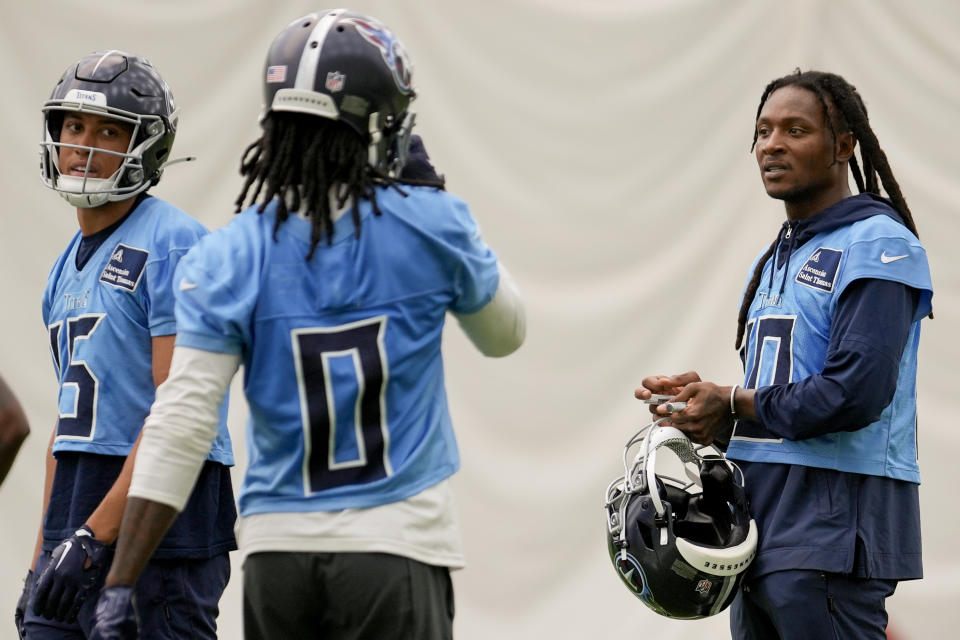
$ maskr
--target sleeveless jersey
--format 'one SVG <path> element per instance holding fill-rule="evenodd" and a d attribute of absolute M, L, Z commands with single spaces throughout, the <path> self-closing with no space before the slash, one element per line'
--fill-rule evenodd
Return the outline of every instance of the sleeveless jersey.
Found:
<path fill-rule="evenodd" d="M 894 397 L 876 422 L 855 431 L 837 431 L 824 436 L 794 441 L 778 438 L 756 422 L 738 421 L 726 455 L 732 459 L 802 465 L 885 477 L 920 483 L 916 441 L 916 368 L 921 319 L 931 311 L 932 285 L 925 252 L 918 239 L 907 228 L 882 213 L 816 235 L 795 250 L 786 265 L 775 266 L 773 257 L 764 266 L 761 283 L 769 281 L 773 269 L 774 291 L 786 278 L 782 296 L 760 290 L 751 303 L 746 327 L 744 388 L 757 388 L 799 381 L 823 370 L 830 337 L 831 322 L 840 296 L 850 283 L 861 278 L 883 279 L 898 282 L 921 291 L 920 300 L 899 365 L 899 374 Z"/>

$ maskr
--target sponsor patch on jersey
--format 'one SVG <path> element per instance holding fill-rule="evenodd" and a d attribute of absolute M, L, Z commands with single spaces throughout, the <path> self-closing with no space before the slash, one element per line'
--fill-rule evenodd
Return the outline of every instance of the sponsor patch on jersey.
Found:
<path fill-rule="evenodd" d="M 99 281 L 113 286 L 131 291 L 135 291 L 143 272 L 148 255 L 147 251 L 135 248 L 119 243 L 113 251 L 109 261 L 99 277 Z"/>
<path fill-rule="evenodd" d="M 832 292 L 842 253 L 842 250 L 819 247 L 803 265 L 798 272 L 795 281 L 800 284 L 827 292 Z"/>

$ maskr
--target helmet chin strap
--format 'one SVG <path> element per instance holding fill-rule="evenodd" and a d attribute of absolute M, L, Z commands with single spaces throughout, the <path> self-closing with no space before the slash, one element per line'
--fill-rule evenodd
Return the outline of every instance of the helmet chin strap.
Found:
<path fill-rule="evenodd" d="M 378 124 L 379 116 L 379 112 L 374 112 L 370 114 L 368 121 L 368 132 L 370 140 L 368 148 L 368 163 L 375 168 L 378 167 L 380 159 L 379 148 L 379 144 L 382 138 L 382 133 Z"/>
<path fill-rule="evenodd" d="M 125 200 L 136 196 L 145 191 L 152 185 L 152 181 L 144 182 L 138 189 L 120 194 L 110 191 L 115 183 L 112 179 L 92 178 L 65 175 L 61 174 L 58 179 L 58 184 L 65 189 L 57 189 L 61 197 L 77 208 L 96 208 L 108 202 Z M 157 171 L 157 176 L 168 166 L 183 162 L 196 161 L 196 156 L 186 156 L 168 161 L 159 167 Z M 64 190 L 71 187 L 72 191 Z M 143 171 L 140 169 L 132 169 L 136 171 Z"/>
<path fill-rule="evenodd" d="M 404 117 L 398 132 L 393 141 L 393 157 L 388 168 L 388 175 L 394 178 L 399 177 L 403 169 L 407 162 L 409 154 L 410 140 L 414 126 L 416 117 L 415 113 L 408 111 Z"/>
<path fill-rule="evenodd" d="M 101 193 L 85 194 L 77 194 L 60 191 L 60 195 L 73 206 L 84 209 L 99 207 L 108 202 L 108 194 Z"/>
<path fill-rule="evenodd" d="M 379 112 L 375 112 L 370 115 L 368 121 L 368 132 L 370 139 L 368 150 L 368 162 L 372 167 L 383 170 L 392 178 L 398 177 L 407 161 L 409 153 L 409 144 L 416 118 L 416 113 L 407 111 L 393 135 L 385 141 L 390 144 L 384 146 L 383 153 L 386 157 L 381 157 L 381 145 L 384 141 L 384 136 L 379 124 Z M 387 129 L 392 129 L 390 119 L 389 117 Z"/>
<path fill-rule="evenodd" d="M 93 208 L 101 206 L 109 201 L 111 193 L 109 192 L 114 182 L 110 179 L 80 177 L 61 174 L 57 180 L 59 194 L 72 205 L 79 208 Z"/>

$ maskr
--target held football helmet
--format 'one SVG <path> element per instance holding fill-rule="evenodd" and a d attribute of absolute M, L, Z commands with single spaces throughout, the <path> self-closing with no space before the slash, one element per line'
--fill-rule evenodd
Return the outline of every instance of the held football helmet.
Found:
<path fill-rule="evenodd" d="M 97 207 L 107 202 L 127 199 L 137 195 L 158 182 L 169 157 L 176 132 L 179 113 L 169 87 L 149 61 L 133 54 L 113 50 L 97 52 L 83 57 L 64 72 L 43 108 L 43 127 L 41 147 L 41 171 L 44 184 L 57 191 L 74 206 L 84 208 Z M 60 134 L 66 112 L 93 112 L 103 114 L 132 126 L 131 142 L 125 153 L 61 143 Z M 64 175 L 59 165 L 60 147 L 86 149 L 92 158 L 95 153 L 123 156 L 120 166 L 113 175 L 104 178 Z"/>
<path fill-rule="evenodd" d="M 272 111 L 299 112 L 345 122 L 368 144 L 369 165 L 391 176 L 398 176 L 405 162 L 415 116 L 407 107 L 416 95 L 412 83 L 412 66 L 404 47 L 388 28 L 375 19 L 346 9 L 337 9 L 308 14 L 289 24 L 274 40 L 267 55 L 264 74 L 264 118 Z"/>
<path fill-rule="evenodd" d="M 624 474 L 609 485 L 605 499 L 608 551 L 620 578 L 631 591 L 652 610 L 664 616 L 679 619 L 696 619 L 718 614 L 732 602 L 743 573 L 755 556 L 757 541 L 756 525 L 749 515 L 741 471 L 735 464 L 718 455 L 705 455 L 677 428 L 660 425 L 662 419 L 639 430 L 626 444 L 623 454 Z M 688 478 L 683 480 L 656 472 L 657 454 L 662 447 L 670 450 L 678 460 Z M 632 464 L 627 460 L 636 451 Z"/>

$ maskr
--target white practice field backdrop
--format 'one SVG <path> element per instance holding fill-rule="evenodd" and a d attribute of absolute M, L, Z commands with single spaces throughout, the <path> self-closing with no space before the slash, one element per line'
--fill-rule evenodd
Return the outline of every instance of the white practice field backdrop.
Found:
<path fill-rule="evenodd" d="M 956 535 L 957 364 L 960 360 L 960 262 L 952 246 L 960 236 L 960 158 L 956 123 L 960 115 L 960 5 L 954 1 L 812 0 L 773 4 L 762 0 L 379 0 L 352 5 L 386 22 L 402 38 L 414 62 L 419 130 L 450 191 L 468 201 L 487 239 L 516 277 L 528 305 L 528 341 L 508 360 L 484 360 L 451 322 L 445 347 L 448 392 L 462 453 L 462 470 L 454 477 L 469 566 L 454 574 L 459 640 L 620 638 L 640 634 L 666 640 L 726 637 L 727 613 L 699 622 L 669 621 L 650 612 L 621 585 L 606 555 L 601 494 L 620 469 L 620 448 L 647 413 L 631 394 L 644 375 L 697 369 L 707 378 L 730 385 L 741 375 L 733 345 L 738 301 L 752 258 L 771 241 L 784 217 L 782 204 L 765 197 L 749 147 L 758 100 L 766 82 L 797 67 L 838 71 L 859 88 L 927 248 L 935 282 L 934 321 L 925 321 L 920 351 L 920 439 L 925 580 L 902 584 L 889 603 L 891 629 L 899 640 L 956 637 L 960 613 Z M 5 82 L 0 108 L 3 136 L 3 222 L 0 234 L 0 369 L 22 400 L 34 429 L 0 492 L 0 638 L 15 638 L 12 617 L 40 518 L 44 449 L 56 417 L 55 384 L 38 305 L 50 266 L 77 228 L 73 209 L 39 181 L 40 108 L 67 64 L 96 49 L 132 50 L 151 59 L 172 87 L 183 113 L 173 155 L 196 155 L 198 161 L 171 167 L 155 190 L 214 229 L 228 223 L 241 182 L 237 172 L 241 150 L 256 137 L 264 54 L 274 35 L 293 19 L 324 6 L 298 0 L 71 0 L 4 3 L 0 40 Z M 237 564 L 221 604 L 220 637 L 241 638 L 240 568 Z M 242 475 L 244 403 L 235 383 L 231 422 Z"/>

